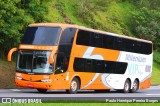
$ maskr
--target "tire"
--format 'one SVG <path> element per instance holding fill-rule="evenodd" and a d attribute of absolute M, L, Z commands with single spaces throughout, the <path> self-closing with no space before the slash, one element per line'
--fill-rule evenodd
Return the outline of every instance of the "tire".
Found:
<path fill-rule="evenodd" d="M 139 82 L 136 80 L 134 80 L 132 89 L 130 90 L 132 94 L 133 93 L 137 92 L 137 91 L 139 88 Z"/>
<path fill-rule="evenodd" d="M 123 92 L 125 93 L 129 93 L 131 85 L 130 81 L 127 79 L 124 84 L 124 87 Z"/>
<path fill-rule="evenodd" d="M 46 93 L 47 91 L 47 89 L 37 89 L 38 92 L 42 93 Z"/>
<path fill-rule="evenodd" d="M 66 93 L 75 94 L 76 94 L 80 87 L 80 82 L 77 78 L 73 78 L 73 79 L 70 84 L 70 89 L 66 91 L 68 92 Z"/>

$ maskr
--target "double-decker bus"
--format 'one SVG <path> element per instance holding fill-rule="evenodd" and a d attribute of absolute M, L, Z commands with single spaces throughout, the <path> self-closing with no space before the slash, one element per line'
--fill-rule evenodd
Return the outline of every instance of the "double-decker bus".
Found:
<path fill-rule="evenodd" d="M 102 31 L 96 30 L 75 25 L 52 23 L 38 23 L 36 24 L 32 24 L 28 26 L 26 31 L 18 48 L 13 48 L 9 51 L 8 56 L 8 61 L 11 61 L 12 54 L 16 51 L 18 53 L 17 58 L 16 70 L 15 77 L 15 84 L 20 87 L 31 88 L 37 89 L 40 92 L 45 92 L 48 90 L 65 90 L 70 93 L 77 93 L 78 90 L 93 90 L 97 91 L 102 90 L 120 90 L 126 93 L 131 92 L 135 92 L 139 89 L 149 88 L 151 83 L 152 65 L 153 52 L 152 51 L 152 42 L 150 41 L 135 38 Z"/>

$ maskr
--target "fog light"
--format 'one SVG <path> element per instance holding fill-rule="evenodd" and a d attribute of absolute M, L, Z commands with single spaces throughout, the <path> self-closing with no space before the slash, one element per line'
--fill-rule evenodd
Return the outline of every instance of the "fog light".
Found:
<path fill-rule="evenodd" d="M 40 81 L 44 82 L 51 82 L 53 80 L 49 79 L 44 79 Z"/>

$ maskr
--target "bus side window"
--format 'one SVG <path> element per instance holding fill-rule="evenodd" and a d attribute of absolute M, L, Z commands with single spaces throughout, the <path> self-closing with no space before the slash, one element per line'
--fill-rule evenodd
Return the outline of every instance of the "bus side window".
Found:
<path fill-rule="evenodd" d="M 123 43 L 123 39 L 118 37 L 115 37 L 114 48 L 116 50 L 123 50 L 123 46 L 124 48 Z"/>
<path fill-rule="evenodd" d="M 85 72 L 92 72 L 92 60 L 90 59 L 86 59 L 85 62 L 85 67 L 84 65 L 85 69 Z"/>
<path fill-rule="evenodd" d="M 130 39 L 126 39 L 125 41 L 126 45 L 125 51 L 131 52 L 135 52 L 135 41 Z"/>
<path fill-rule="evenodd" d="M 142 47 L 141 42 L 139 42 L 137 41 L 135 45 L 135 52 L 138 53 L 142 53 L 142 49 L 143 51 Z"/>
<path fill-rule="evenodd" d="M 113 49 L 114 43 L 114 41 L 115 37 L 113 36 L 108 35 L 104 35 L 103 38 L 103 47 L 107 49 Z"/>
<path fill-rule="evenodd" d="M 105 72 L 108 73 L 116 73 L 116 63 L 115 65 L 116 62 L 107 61 L 106 63 L 105 61 L 105 67 L 106 65 L 105 70 Z"/>
<path fill-rule="evenodd" d="M 58 48 L 58 51 L 61 52 L 65 53 L 65 56 L 70 57 L 71 50 L 73 42 L 74 37 L 76 30 L 75 28 L 66 28 L 63 32 L 61 36 L 60 41 Z"/>
<path fill-rule="evenodd" d="M 81 45 L 90 46 L 89 42 L 90 44 L 90 32 L 89 31 L 79 30 L 77 37 L 77 39 L 76 44 Z"/>
<path fill-rule="evenodd" d="M 124 74 L 126 70 L 127 66 L 127 63 L 117 62 L 116 65 L 116 74 Z"/>
<path fill-rule="evenodd" d="M 93 68 L 92 67 L 93 71 L 93 72 L 98 73 L 105 73 L 104 70 L 105 70 L 104 67 L 105 69 L 103 60 L 93 60 L 93 66 L 92 64 Z"/>
<path fill-rule="evenodd" d="M 74 37 L 76 30 L 75 28 L 67 28 L 63 31 L 60 41 L 61 46 L 63 44 L 72 44 L 73 42 Z"/>
<path fill-rule="evenodd" d="M 100 47 L 101 48 L 103 43 L 102 36 L 102 34 L 96 33 L 91 33 L 90 40 L 91 38 L 90 42 L 90 46 L 96 47 Z"/>
<path fill-rule="evenodd" d="M 84 72 L 84 65 L 85 59 L 79 58 L 75 58 L 74 61 L 74 67 L 73 65 L 74 71 L 79 72 Z"/>
<path fill-rule="evenodd" d="M 151 54 L 152 52 L 152 45 L 153 44 L 149 43 L 142 42 L 142 53 L 145 54 Z"/>

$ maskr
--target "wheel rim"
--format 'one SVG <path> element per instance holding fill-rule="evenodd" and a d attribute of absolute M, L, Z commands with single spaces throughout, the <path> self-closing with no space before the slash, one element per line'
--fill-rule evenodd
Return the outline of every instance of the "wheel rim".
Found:
<path fill-rule="evenodd" d="M 125 91 L 128 91 L 129 89 L 129 83 L 126 83 L 125 86 Z"/>
<path fill-rule="evenodd" d="M 133 90 L 136 91 L 138 86 L 138 83 L 137 85 L 136 80 L 133 84 Z"/>
<path fill-rule="evenodd" d="M 76 91 L 77 87 L 77 82 L 76 81 L 72 81 L 71 86 L 72 91 Z"/>

